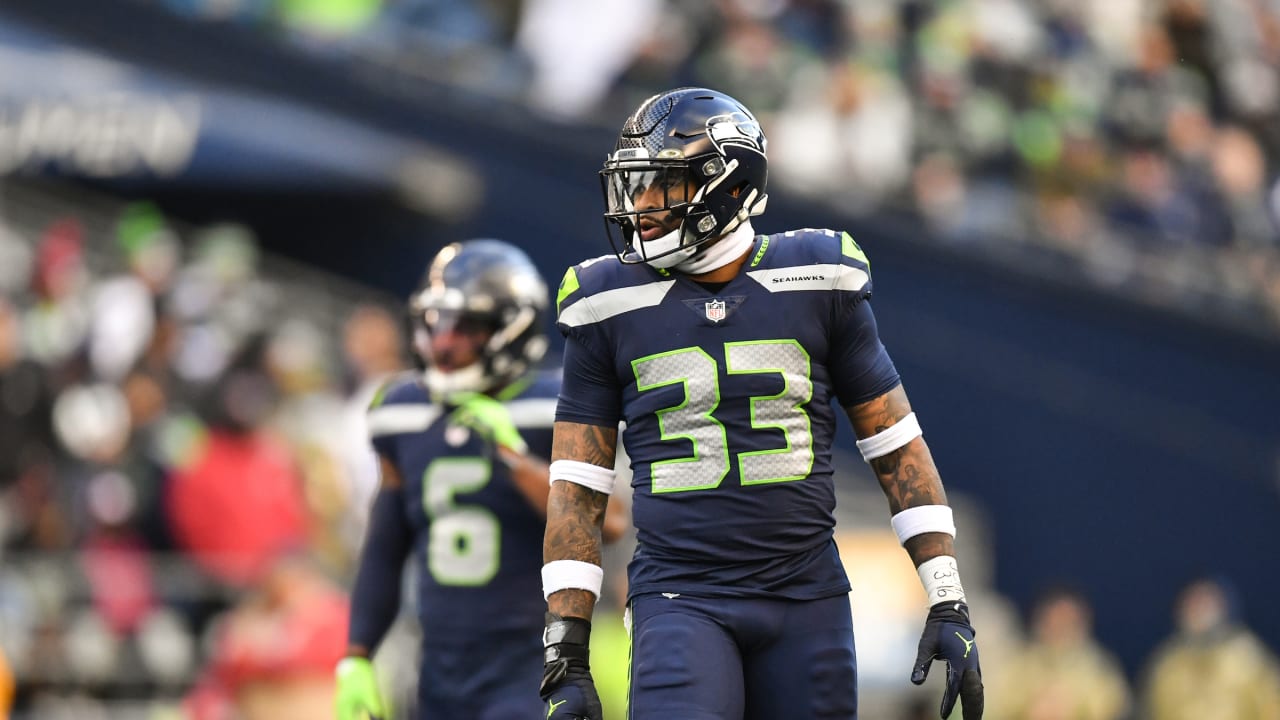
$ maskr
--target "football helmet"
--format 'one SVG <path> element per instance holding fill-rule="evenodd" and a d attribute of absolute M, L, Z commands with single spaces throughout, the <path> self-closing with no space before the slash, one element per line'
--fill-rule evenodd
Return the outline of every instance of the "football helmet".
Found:
<path fill-rule="evenodd" d="M 528 256 L 514 245 L 495 239 L 477 239 L 448 245 L 440 250 L 430 263 L 420 288 L 410 297 L 409 306 L 413 328 L 413 347 L 425 366 L 425 383 L 433 397 L 442 402 L 459 393 L 495 391 L 519 378 L 543 357 L 548 346 L 545 324 L 549 303 L 548 287 Z M 478 346 L 474 361 L 460 367 L 447 366 L 435 352 L 432 336 L 453 331 L 474 338 Z"/>
<path fill-rule="evenodd" d="M 625 122 L 613 152 L 608 157 L 600 174 L 606 207 L 605 224 L 610 243 L 621 261 L 630 264 L 643 262 L 659 268 L 674 267 L 700 254 L 714 241 L 765 210 L 767 177 L 766 139 L 757 120 L 745 106 L 723 93 L 703 88 L 681 88 L 658 94 L 643 102 Z"/>

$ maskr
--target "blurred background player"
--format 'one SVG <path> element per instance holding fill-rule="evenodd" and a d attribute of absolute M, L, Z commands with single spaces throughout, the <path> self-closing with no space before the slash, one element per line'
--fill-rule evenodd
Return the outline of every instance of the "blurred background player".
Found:
<path fill-rule="evenodd" d="M 533 370 L 546 350 L 547 287 L 526 255 L 509 243 L 486 239 L 448 245 L 433 258 L 423 284 L 410 301 L 414 348 L 425 364 L 424 374 L 407 373 L 388 383 L 368 413 L 368 427 L 380 463 L 381 485 L 374 500 L 353 593 L 347 657 L 337 665 L 338 720 L 389 716 L 369 661 L 398 612 L 404 559 L 414 552 L 423 647 L 417 703 L 421 717 L 500 720 L 537 714 L 543 608 L 536 595 L 541 558 L 540 547 L 548 490 L 547 470 L 554 398 L 560 384 L 555 374 Z"/>
<path fill-rule="evenodd" d="M 983 695 L 978 654 L 952 547 L 955 527 L 942 484 L 898 375 L 879 338 L 868 300 L 871 287 L 867 257 L 848 234 L 816 229 L 757 236 L 748 218 L 765 210 L 767 173 L 764 135 L 752 112 L 731 97 L 705 88 L 680 88 L 649 97 L 627 120 L 601 175 L 607 204 L 606 224 L 616 254 L 569 268 L 558 292 L 559 327 L 566 337 L 565 376 L 556 417 L 552 485 L 542 583 L 549 602 L 543 695 L 549 720 L 602 716 L 588 661 L 590 620 L 601 589 L 600 529 L 614 481 L 616 429 L 621 419 L 634 475 L 633 506 L 638 545 L 629 569 L 633 648 L 630 718 L 854 718 L 857 714 L 856 664 L 848 579 L 833 541 L 835 494 L 830 451 L 837 423 L 832 400 L 844 407 L 893 512 L 893 527 L 912 558 L 931 603 L 911 681 L 921 684 L 936 657 L 948 665 L 941 715 L 947 717 L 960 696 L 966 720 L 982 717 Z"/>

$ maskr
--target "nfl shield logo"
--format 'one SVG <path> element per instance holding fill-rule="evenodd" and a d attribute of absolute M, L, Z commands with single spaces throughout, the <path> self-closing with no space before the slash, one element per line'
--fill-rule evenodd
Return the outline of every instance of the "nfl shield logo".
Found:
<path fill-rule="evenodd" d="M 726 302 L 722 300 L 713 300 L 705 303 L 705 311 L 707 319 L 717 323 L 723 320 L 726 316 Z"/>

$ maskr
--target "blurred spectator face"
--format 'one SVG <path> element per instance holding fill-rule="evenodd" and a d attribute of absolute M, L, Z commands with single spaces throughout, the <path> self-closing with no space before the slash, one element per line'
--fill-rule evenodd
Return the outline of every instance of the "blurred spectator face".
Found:
<path fill-rule="evenodd" d="M 221 223 L 202 228 L 197 234 L 195 239 L 197 264 L 207 269 L 218 282 L 225 286 L 235 285 L 251 278 L 256 272 L 258 260 L 257 240 L 249 228 L 235 223 Z"/>
<path fill-rule="evenodd" d="M 82 259 L 83 229 L 78 219 L 66 218 L 56 222 L 46 231 L 39 244 L 35 269 L 35 288 L 44 298 L 55 299 L 64 298 L 80 289 L 87 282 L 87 273 Z"/>
<path fill-rule="evenodd" d="M 218 414 L 218 425 L 232 432 L 249 432 L 258 428 L 268 418 L 278 400 L 276 386 L 264 372 L 254 369 L 241 369 L 229 372 L 221 381 L 217 392 Z"/>
<path fill-rule="evenodd" d="M 1165 198 L 1171 189 L 1170 169 L 1165 159 L 1156 152 L 1146 149 L 1136 149 L 1128 152 L 1124 160 L 1124 180 L 1127 188 L 1133 196 L 1148 202 L 1155 203 Z"/>
<path fill-rule="evenodd" d="M 1203 107 L 1188 103 L 1179 103 L 1171 111 L 1166 122 L 1166 136 L 1174 152 L 1180 157 L 1189 159 L 1201 157 L 1207 154 L 1213 139 L 1213 128 L 1210 120 Z"/>
<path fill-rule="evenodd" d="M 1181 631 L 1192 636 L 1200 636 L 1224 625 L 1228 618 L 1228 603 L 1222 588 L 1214 582 L 1205 580 L 1193 583 L 1185 589 L 1179 598 L 1176 610 L 1176 622 Z"/>
<path fill-rule="evenodd" d="M 1089 637 L 1091 625 L 1091 614 L 1082 599 L 1070 594 L 1059 594 L 1045 600 L 1037 610 L 1034 620 L 1034 634 L 1038 642 L 1054 647 L 1066 647 L 1078 645 Z"/>
<path fill-rule="evenodd" d="M 134 274 L 142 280 L 153 293 L 159 293 L 167 289 L 171 283 L 179 262 L 179 241 L 162 214 L 153 204 L 143 202 L 130 205 L 123 212 L 117 226 L 117 237 Z"/>
<path fill-rule="evenodd" d="M 829 94 L 829 101 L 837 114 L 842 115 L 851 115 L 861 106 L 862 94 L 861 79 L 856 71 L 847 63 L 836 63 L 831 66 L 829 78 L 830 87 Z"/>
<path fill-rule="evenodd" d="M 21 333 L 20 318 L 16 310 L 7 298 L 0 297 L 0 370 L 11 366 L 21 357 Z"/>
<path fill-rule="evenodd" d="M 1078 195 L 1066 193 L 1048 193 L 1038 199 L 1037 209 L 1041 230 L 1050 238 L 1062 245 L 1082 250 L 1089 244 L 1089 240 L 1093 237 L 1094 217 L 1087 206 Z"/>
<path fill-rule="evenodd" d="M 1143 29 L 1140 42 L 1139 66 L 1142 71 L 1148 74 L 1159 74 L 1168 68 L 1174 61 L 1174 48 L 1166 30 L 1158 25 L 1150 25 Z"/>
<path fill-rule="evenodd" d="M 1230 195 L 1250 195 L 1259 191 L 1263 184 L 1265 172 L 1265 160 L 1257 143 L 1250 134 L 1238 128 L 1228 128 L 1219 133 L 1214 143 L 1212 158 L 1213 171 L 1220 187 Z"/>
<path fill-rule="evenodd" d="M 955 161 L 949 154 L 935 153 L 924 158 L 915 169 L 913 176 L 913 187 L 917 205 L 934 225 L 945 225 L 948 219 L 958 217 L 965 198 L 965 188 L 964 179 Z"/>
<path fill-rule="evenodd" d="M 308 321 L 293 318 L 280 327 L 270 338 L 266 352 L 266 362 L 271 377 L 279 387 L 288 393 L 301 393 L 314 390 L 325 385 L 327 378 L 324 362 L 326 352 L 325 339 L 321 331 Z"/>
<path fill-rule="evenodd" d="M 123 390 L 129 415 L 132 419 L 133 424 L 138 427 L 145 426 L 163 413 L 167 403 L 163 387 L 151 376 L 141 372 L 134 372 L 126 379 L 123 386 Z"/>
<path fill-rule="evenodd" d="M 344 353 L 351 368 L 359 380 L 363 380 L 396 370 L 401 366 L 401 332 L 390 312 L 383 308 L 371 304 L 356 308 L 345 324 L 343 341 Z"/>
<path fill-rule="evenodd" d="M 136 249 L 129 258 L 131 268 L 147 285 L 155 293 L 162 292 L 170 286 L 179 264 L 179 248 L 177 240 L 171 233 L 163 232 L 155 235 L 144 245 Z"/>

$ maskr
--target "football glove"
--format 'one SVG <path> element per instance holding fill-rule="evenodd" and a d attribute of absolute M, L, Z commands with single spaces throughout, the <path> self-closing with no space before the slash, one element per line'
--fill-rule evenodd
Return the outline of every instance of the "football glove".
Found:
<path fill-rule="evenodd" d="M 449 398 L 449 404 L 457 406 L 452 415 L 453 422 L 466 426 L 499 445 L 523 454 L 527 451 L 527 446 L 516 427 L 505 404 L 486 394 L 473 392 L 457 394 Z"/>
<path fill-rule="evenodd" d="M 940 709 L 941 718 L 950 716 L 958 697 L 961 702 L 964 720 L 980 720 L 984 710 L 984 695 L 978 649 L 974 642 L 975 632 L 970 623 L 967 605 L 962 602 L 943 602 L 932 606 L 926 620 L 911 678 L 912 684 L 919 685 L 924 683 L 932 663 L 936 658 L 945 661 L 947 668 L 946 686 Z"/>
<path fill-rule="evenodd" d="M 372 665 L 368 659 L 354 656 L 344 658 L 337 664 L 335 673 L 336 679 L 335 707 L 337 720 L 382 720 L 389 717 L 386 706 L 381 699 Z"/>
<path fill-rule="evenodd" d="M 548 612 L 544 638 L 544 672 L 539 693 L 547 706 L 547 720 L 603 720 L 603 710 L 589 670 L 589 646 L 590 622 L 579 618 L 564 618 Z"/>

